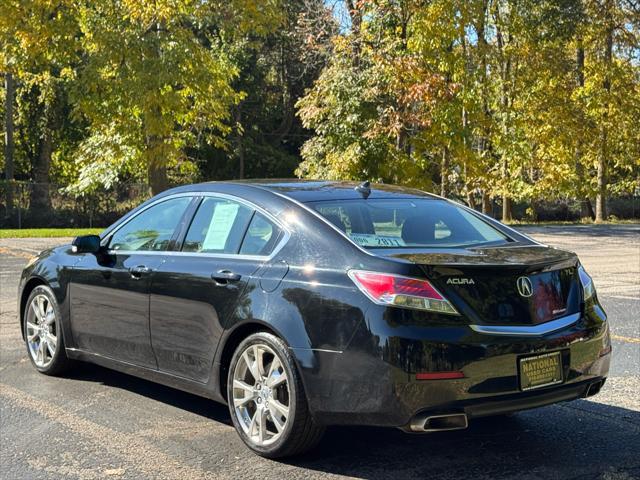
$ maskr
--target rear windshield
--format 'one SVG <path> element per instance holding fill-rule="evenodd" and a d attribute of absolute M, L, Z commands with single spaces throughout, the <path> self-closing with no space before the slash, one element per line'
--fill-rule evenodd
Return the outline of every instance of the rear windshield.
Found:
<path fill-rule="evenodd" d="M 417 248 L 440 247 L 461 247 L 491 244 L 501 244 L 511 241 L 508 237 L 477 216 L 460 207 L 443 200 L 416 199 L 371 200 L 360 199 L 356 200 L 312 202 L 308 204 L 346 234 L 357 244 L 366 248 Z"/>

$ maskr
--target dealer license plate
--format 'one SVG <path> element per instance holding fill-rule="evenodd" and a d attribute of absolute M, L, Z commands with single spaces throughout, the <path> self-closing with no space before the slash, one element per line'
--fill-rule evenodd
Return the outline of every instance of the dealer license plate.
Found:
<path fill-rule="evenodd" d="M 554 352 L 536 356 L 520 359 L 519 367 L 520 377 L 520 386 L 522 391 L 558 384 L 563 382 L 562 365 L 561 352 Z"/>

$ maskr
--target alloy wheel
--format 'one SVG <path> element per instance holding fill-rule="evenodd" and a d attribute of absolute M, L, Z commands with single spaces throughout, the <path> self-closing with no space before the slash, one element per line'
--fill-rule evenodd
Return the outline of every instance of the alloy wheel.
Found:
<path fill-rule="evenodd" d="M 47 368 L 51 363 L 56 353 L 58 342 L 57 334 L 58 336 L 56 319 L 54 307 L 46 295 L 40 294 L 34 297 L 31 302 L 27 313 L 26 324 L 26 335 L 29 351 L 32 358 L 37 367 L 42 368 Z"/>
<path fill-rule="evenodd" d="M 234 412 L 242 429 L 251 442 L 258 446 L 268 446 L 278 440 L 288 424 L 290 415 L 289 388 L 289 380 L 280 358 L 272 348 L 263 343 L 249 344 L 238 359 L 233 374 L 232 399 Z"/>

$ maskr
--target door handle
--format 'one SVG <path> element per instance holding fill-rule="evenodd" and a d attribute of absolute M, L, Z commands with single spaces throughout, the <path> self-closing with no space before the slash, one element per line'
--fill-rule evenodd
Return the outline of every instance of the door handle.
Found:
<path fill-rule="evenodd" d="M 211 278 L 219 285 L 225 285 L 230 282 L 235 282 L 241 280 L 241 275 L 228 270 L 223 269 L 216 272 L 211 275 Z"/>
<path fill-rule="evenodd" d="M 143 275 L 150 272 L 150 268 L 149 268 L 144 265 L 138 265 L 140 266 L 133 267 L 129 269 L 132 278 L 137 279 L 138 279 Z"/>

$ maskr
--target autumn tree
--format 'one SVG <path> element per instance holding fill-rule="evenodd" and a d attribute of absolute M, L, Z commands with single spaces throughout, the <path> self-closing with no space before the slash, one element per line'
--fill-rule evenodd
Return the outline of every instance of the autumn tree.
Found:
<path fill-rule="evenodd" d="M 640 69 L 639 56 L 640 8 L 629 0 L 269 0 L 196 1 L 183 0 L 133 1 L 6 0 L 0 3 L 0 72 L 12 80 L 0 95 L 15 125 L 14 148 L 1 149 L 0 164 L 6 163 L 6 177 L 33 182 L 30 202 L 35 211 L 47 213 L 50 183 L 60 183 L 76 195 L 126 182 L 148 183 L 155 194 L 172 184 L 209 179 L 299 175 L 306 177 L 383 181 L 421 187 L 462 201 L 489 214 L 500 208 L 504 221 L 523 213 L 535 220 L 547 201 L 580 202 L 582 214 L 601 222 L 608 217 L 608 197 L 633 194 L 640 186 Z M 342 14 L 331 16 L 333 4 Z"/>
<path fill-rule="evenodd" d="M 109 2 L 86 2 L 79 10 L 82 47 L 88 53 L 87 60 L 79 72 L 76 93 L 77 111 L 88 119 L 94 134 L 86 141 L 107 147 L 110 152 L 125 152 L 127 157 L 104 158 L 102 168 L 96 165 L 94 157 L 82 158 L 87 164 L 85 172 L 117 173 L 117 167 L 129 159 L 146 166 L 147 179 L 154 194 L 168 187 L 167 167 L 191 168 L 184 150 L 199 137 L 221 147 L 232 128 L 229 110 L 245 96 L 230 85 L 239 72 L 229 55 L 228 41 L 236 32 L 251 31 L 259 35 L 278 27 L 277 2 L 263 2 L 259 5 L 247 0 L 198 2 L 193 0 L 142 2 L 122 0 Z"/>
<path fill-rule="evenodd" d="M 238 74 L 232 83 L 233 89 L 244 94 L 244 98 L 232 107 L 232 121 L 235 128 L 229 137 L 228 148 L 203 149 L 199 152 L 202 159 L 200 163 L 202 174 L 211 178 L 289 177 L 298 165 L 300 146 L 311 133 L 303 127 L 295 109 L 295 103 L 313 83 L 331 55 L 333 37 L 337 31 L 338 25 L 323 0 L 291 0 L 281 4 L 281 27 L 259 37 L 251 32 L 236 34 L 231 44 L 231 60 L 238 69 Z"/>
<path fill-rule="evenodd" d="M 433 184 L 429 169 L 437 169 L 432 158 L 424 154 L 423 141 L 418 135 L 432 122 L 435 105 L 449 96 L 451 89 L 443 75 L 430 65 L 427 57 L 421 56 L 412 42 L 421 1 L 395 2 L 371 1 L 349 4 L 353 28 L 345 35 L 336 38 L 334 55 L 313 88 L 298 102 L 299 112 L 305 126 L 315 130 L 316 136 L 305 144 L 301 152 L 303 159 L 298 171 L 302 175 L 314 177 L 369 179 L 431 188 Z"/>
<path fill-rule="evenodd" d="M 585 120 L 582 137 L 585 141 L 580 159 L 588 176 L 584 179 L 590 186 L 596 197 L 595 221 L 604 221 L 607 217 L 606 199 L 610 194 L 631 190 L 633 181 L 637 182 L 638 168 L 640 164 L 640 132 L 637 127 L 640 121 L 640 77 L 638 63 L 640 16 L 640 9 L 634 3 L 620 0 L 584 0 L 586 22 L 581 27 L 581 38 L 584 54 L 583 76 L 585 82 L 576 90 L 575 97 Z"/>
<path fill-rule="evenodd" d="M 64 123 L 70 120 L 68 116 L 69 110 L 66 93 L 73 78 L 74 67 L 79 63 L 78 37 L 79 33 L 75 4 L 72 0 L 33 1 L 27 2 L 8 0 L 0 3 L 0 42 L 3 46 L 0 52 L 0 71 L 11 73 L 14 83 L 21 87 L 16 92 L 20 107 L 16 113 L 18 120 L 17 136 L 27 152 L 29 167 L 34 184 L 30 193 L 32 209 L 45 215 L 50 206 L 49 187 L 53 151 L 56 143 L 60 141 Z"/>
<path fill-rule="evenodd" d="M 408 1 L 344 2 L 351 13 L 352 25 L 336 38 L 334 55 L 314 86 L 298 103 L 301 120 L 317 134 L 303 146 L 300 176 L 328 176 L 332 178 L 366 178 L 417 185 L 463 199 L 489 213 L 491 197 L 501 204 L 503 221 L 512 220 L 512 202 L 527 202 L 529 217 L 536 218 L 539 203 L 549 199 L 580 199 L 589 214 L 590 198 L 596 198 L 595 220 L 606 219 L 605 198 L 612 193 L 632 192 L 638 186 L 639 132 L 633 125 L 638 122 L 638 8 L 623 0 L 461 0 Z"/>

